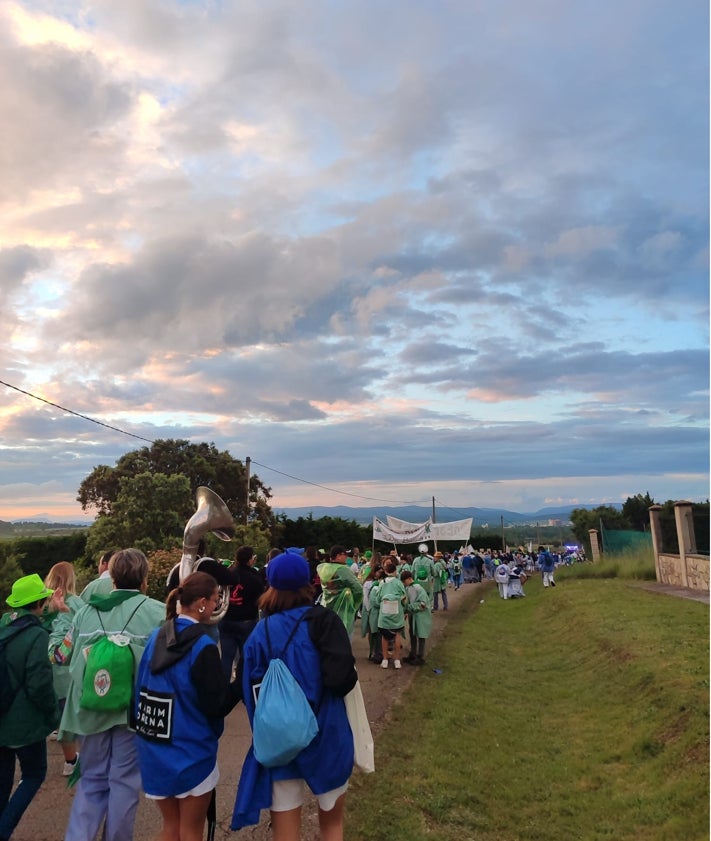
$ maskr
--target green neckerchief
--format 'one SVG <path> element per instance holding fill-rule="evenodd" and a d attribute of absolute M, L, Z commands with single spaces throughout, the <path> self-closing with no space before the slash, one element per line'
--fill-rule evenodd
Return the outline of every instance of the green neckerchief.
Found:
<path fill-rule="evenodd" d="M 128 600 L 137 596 L 144 596 L 139 590 L 113 590 L 107 594 L 92 594 L 89 600 L 89 604 L 102 612 L 106 612 Z"/>

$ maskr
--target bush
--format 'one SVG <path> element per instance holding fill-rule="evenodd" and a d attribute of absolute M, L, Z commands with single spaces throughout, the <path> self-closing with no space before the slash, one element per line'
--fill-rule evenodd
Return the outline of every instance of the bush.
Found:
<path fill-rule="evenodd" d="M 169 574 L 173 567 L 180 562 L 182 555 L 182 550 L 177 548 L 169 550 L 158 550 L 148 553 L 147 558 L 149 565 L 148 584 L 147 595 L 164 603 L 168 594 L 166 582 Z"/>

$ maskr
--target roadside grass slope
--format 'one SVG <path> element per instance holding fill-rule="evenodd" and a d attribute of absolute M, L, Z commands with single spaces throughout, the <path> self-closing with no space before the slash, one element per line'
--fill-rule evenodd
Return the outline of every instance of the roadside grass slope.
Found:
<path fill-rule="evenodd" d="M 600 841 L 700 841 L 709 837 L 709 609 L 705 604 L 648 593 L 621 579 L 563 579 L 555 589 L 544 590 L 537 576 L 526 585 L 526 599 L 503 602 L 492 585 L 481 606 L 474 593 L 451 618 L 442 641 L 428 656 L 428 664 L 390 713 L 390 723 L 376 744 L 376 774 L 353 777 L 346 824 L 346 841 L 432 839 L 436 841 Z"/>

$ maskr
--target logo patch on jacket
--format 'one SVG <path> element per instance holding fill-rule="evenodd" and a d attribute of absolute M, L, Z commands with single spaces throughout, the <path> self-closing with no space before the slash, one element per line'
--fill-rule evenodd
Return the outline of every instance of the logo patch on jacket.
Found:
<path fill-rule="evenodd" d="M 138 710 L 135 728 L 137 733 L 147 740 L 159 742 L 172 742 L 174 697 L 172 693 L 163 693 L 141 689 L 139 695 Z"/>

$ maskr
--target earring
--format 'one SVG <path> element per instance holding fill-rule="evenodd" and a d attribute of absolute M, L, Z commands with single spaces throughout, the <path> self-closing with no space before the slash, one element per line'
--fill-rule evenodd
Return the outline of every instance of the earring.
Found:
<path fill-rule="evenodd" d="M 204 605 L 200 607 L 198 612 L 201 614 L 205 612 L 205 607 Z"/>

